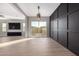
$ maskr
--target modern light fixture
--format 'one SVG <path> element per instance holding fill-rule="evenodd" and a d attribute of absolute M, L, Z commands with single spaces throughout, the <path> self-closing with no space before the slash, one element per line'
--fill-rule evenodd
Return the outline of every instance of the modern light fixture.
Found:
<path fill-rule="evenodd" d="M 40 11 L 40 6 L 38 6 L 38 9 L 37 18 L 39 18 L 40 20 L 41 16 L 40 12 L 39 9 Z"/>

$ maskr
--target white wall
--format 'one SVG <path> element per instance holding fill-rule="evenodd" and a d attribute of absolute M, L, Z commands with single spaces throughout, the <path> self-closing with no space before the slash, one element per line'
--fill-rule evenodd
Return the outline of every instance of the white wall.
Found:
<path fill-rule="evenodd" d="M 1 25 L 2 23 L 6 23 L 7 25 L 7 31 L 5 32 L 3 32 L 0 30 L 0 36 L 7 36 L 7 32 L 16 31 L 14 32 L 18 31 L 23 33 L 21 34 L 25 37 L 30 37 L 31 35 L 31 26 L 30 28 L 31 24 L 31 20 L 39 20 L 37 18 L 33 17 L 26 17 L 25 21 L 24 19 L 19 20 L 21 19 L 7 19 L 9 20 L 5 19 L 0 19 L 0 29 L 1 29 L 2 26 Z M 9 30 L 8 27 L 8 23 L 11 22 L 20 22 L 21 23 L 21 30 Z M 40 19 L 43 21 L 47 21 L 47 33 L 50 33 L 49 32 L 49 28 L 48 30 L 49 26 L 49 17 L 44 17 Z M 23 31 L 23 25 L 22 25 L 24 22 L 26 26 L 25 27 L 25 31 Z M 48 35 L 49 34 L 47 34 L 47 35 Z"/>
<path fill-rule="evenodd" d="M 29 18 L 27 16 L 25 19 L 25 26 L 26 24 L 25 29 L 25 37 L 29 37 Z"/>

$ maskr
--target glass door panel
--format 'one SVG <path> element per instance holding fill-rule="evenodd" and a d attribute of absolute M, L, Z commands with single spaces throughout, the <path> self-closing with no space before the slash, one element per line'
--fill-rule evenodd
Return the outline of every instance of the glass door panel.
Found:
<path fill-rule="evenodd" d="M 46 21 L 33 21 L 31 22 L 31 26 L 32 32 L 31 30 L 32 36 L 33 37 L 46 37 L 47 35 L 47 30 Z"/>

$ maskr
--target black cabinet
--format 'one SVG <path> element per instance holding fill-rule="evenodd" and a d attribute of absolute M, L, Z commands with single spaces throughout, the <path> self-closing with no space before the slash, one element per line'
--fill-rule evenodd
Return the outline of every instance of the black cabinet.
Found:
<path fill-rule="evenodd" d="M 66 3 L 62 3 L 59 7 L 59 8 L 58 12 L 59 16 L 67 15 L 67 4 Z"/>
<path fill-rule="evenodd" d="M 49 33 L 48 34 L 49 37 L 51 37 L 51 18 L 50 16 L 48 27 L 49 25 L 48 29 Z"/>
<path fill-rule="evenodd" d="M 51 20 L 51 30 L 50 28 L 51 32 L 51 36 L 53 39 L 53 20 Z"/>
<path fill-rule="evenodd" d="M 67 15 L 63 16 L 61 16 L 58 20 L 58 40 L 60 43 L 66 47 L 67 47 Z"/>
<path fill-rule="evenodd" d="M 55 40 L 57 40 L 57 9 L 51 16 L 51 21 L 50 19 L 51 23 L 51 37 Z"/>
<path fill-rule="evenodd" d="M 79 33 L 69 32 L 69 47 L 68 48 L 72 51 L 79 55 Z"/>
<path fill-rule="evenodd" d="M 66 48 L 67 46 L 67 4 L 62 4 L 59 6 L 58 13 L 58 42 L 65 46 Z"/>
<path fill-rule="evenodd" d="M 55 11 L 51 16 L 51 36 L 53 39 L 58 41 L 65 46 L 67 46 L 67 4 L 61 4 Z M 62 31 L 63 31 L 63 32 L 62 33 Z"/>
<path fill-rule="evenodd" d="M 58 11 L 58 26 L 59 30 L 67 30 L 67 5 L 68 4 L 64 3 L 60 5 Z"/>
<path fill-rule="evenodd" d="M 67 47 L 67 32 L 65 31 L 59 31 L 58 34 L 58 42 L 64 46 Z"/>
<path fill-rule="evenodd" d="M 69 6 L 68 9 L 69 13 L 72 13 L 78 10 L 79 10 L 79 3 L 69 3 L 68 6 Z"/>
<path fill-rule="evenodd" d="M 66 4 L 68 3 L 64 3 L 60 4 L 60 5 L 51 16 L 50 23 L 51 21 L 51 37 L 58 42 L 72 51 L 78 54 L 79 56 L 79 3 L 72 3 Z"/>
<path fill-rule="evenodd" d="M 69 16 L 69 30 L 73 32 L 74 31 L 75 32 L 79 32 L 79 11 L 74 13 L 70 15 Z"/>
<path fill-rule="evenodd" d="M 56 40 L 57 40 L 57 20 L 52 20 L 51 23 L 51 37 Z"/>
<path fill-rule="evenodd" d="M 59 24 L 58 22 L 58 29 L 61 30 L 67 31 L 67 15 L 63 16 L 60 16 L 58 20 Z"/>
<path fill-rule="evenodd" d="M 68 15 L 69 19 L 68 17 L 69 25 L 69 32 L 68 30 L 69 34 L 68 38 L 69 44 L 68 45 L 69 47 L 68 48 L 72 51 L 79 55 L 79 4 L 75 3 L 77 4 L 72 3 L 74 4 L 69 4 L 69 13 L 72 13 Z"/>

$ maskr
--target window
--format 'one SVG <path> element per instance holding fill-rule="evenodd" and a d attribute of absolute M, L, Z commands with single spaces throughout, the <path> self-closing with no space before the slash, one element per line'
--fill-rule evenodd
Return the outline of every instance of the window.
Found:
<path fill-rule="evenodd" d="M 31 26 L 34 27 L 42 27 L 46 26 L 46 22 L 44 21 L 32 21 Z"/>
<path fill-rule="evenodd" d="M 46 26 L 46 21 L 31 21 L 31 25 L 32 31 L 31 29 L 32 36 L 35 36 L 33 37 L 38 36 L 42 36 L 47 35 L 47 26 L 46 28 L 47 24 Z"/>
<path fill-rule="evenodd" d="M 25 23 L 23 23 L 23 31 L 25 31 Z"/>
<path fill-rule="evenodd" d="M 40 21 L 39 26 L 40 27 L 46 27 L 46 22 L 44 21 Z"/>
<path fill-rule="evenodd" d="M 2 23 L 2 31 L 5 32 L 6 32 L 6 23 Z"/>
<path fill-rule="evenodd" d="M 38 27 L 38 21 L 32 21 L 31 24 L 32 27 Z"/>

